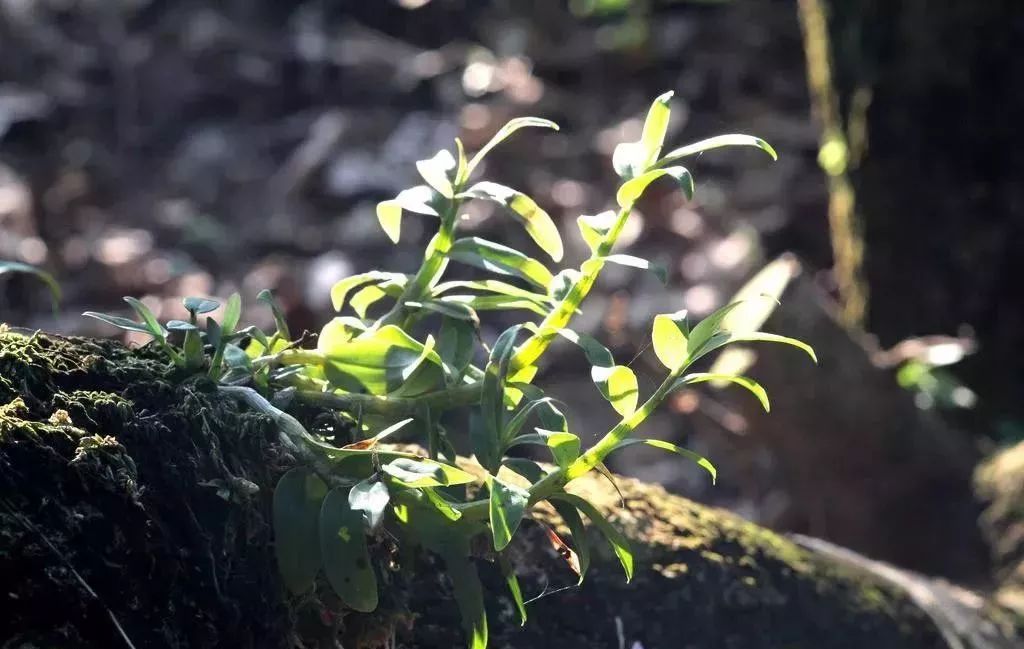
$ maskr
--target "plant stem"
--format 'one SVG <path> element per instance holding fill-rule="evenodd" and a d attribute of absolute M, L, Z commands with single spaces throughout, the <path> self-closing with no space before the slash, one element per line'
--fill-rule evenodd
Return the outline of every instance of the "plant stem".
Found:
<path fill-rule="evenodd" d="M 447 263 L 447 255 L 453 242 L 457 213 L 460 203 L 458 199 L 451 199 L 448 203 L 448 209 L 442 214 L 440 228 L 429 243 L 426 249 L 423 263 L 413 278 L 407 285 L 391 310 L 376 323 L 375 328 L 390 324 L 404 326 L 408 318 L 405 304 L 422 300 L 433 285 L 437 282 Z"/>
<path fill-rule="evenodd" d="M 557 335 L 557 331 L 568 326 L 576 310 L 592 288 L 604 265 L 603 258 L 609 255 L 627 221 L 633 207 L 633 203 L 629 203 L 618 212 L 615 222 L 588 260 L 581 267 L 581 275 L 565 296 L 538 326 L 536 332 L 519 347 L 511 360 L 509 371 L 513 372 L 536 362 Z"/>

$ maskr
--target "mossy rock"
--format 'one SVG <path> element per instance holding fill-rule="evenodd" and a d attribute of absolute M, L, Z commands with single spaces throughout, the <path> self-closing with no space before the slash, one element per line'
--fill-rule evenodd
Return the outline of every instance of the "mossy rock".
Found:
<path fill-rule="evenodd" d="M 108 342 L 0 331 L 0 576 L 4 585 L 0 635 L 3 647 L 264 647 L 458 647 L 464 643 L 445 577 L 428 555 L 394 566 L 383 541 L 375 545 L 383 592 L 381 609 L 371 616 L 345 611 L 331 596 L 286 596 L 274 563 L 269 515 L 273 484 L 295 460 L 276 444 L 277 432 L 270 419 L 246 411 L 204 378 L 175 376 L 156 356 Z M 618 563 L 597 537 L 590 540 L 596 553 L 586 583 L 579 588 L 538 524 L 526 523 L 512 550 L 526 596 L 549 593 L 529 606 L 530 622 L 521 629 L 497 571 L 484 557 L 479 561 L 488 589 L 492 647 L 617 647 L 637 642 L 649 649 L 668 647 L 941 648 L 960 638 L 966 647 L 1012 647 L 1019 640 L 1020 620 L 976 596 L 805 541 L 786 539 L 722 511 L 706 508 L 634 480 L 618 480 L 625 508 L 608 482 L 596 476 L 574 484 L 633 539 L 637 569 L 632 584 L 625 584 Z M 925 604 L 915 588 L 943 601 L 950 615 Z M 557 523 L 550 511 L 539 517 Z"/>

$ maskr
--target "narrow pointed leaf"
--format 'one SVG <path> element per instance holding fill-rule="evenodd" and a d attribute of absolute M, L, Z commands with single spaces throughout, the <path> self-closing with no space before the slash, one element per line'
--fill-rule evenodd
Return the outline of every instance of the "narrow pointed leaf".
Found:
<path fill-rule="evenodd" d="M 533 240 L 556 262 L 561 260 L 563 255 L 563 246 L 559 231 L 547 212 L 540 208 L 533 199 L 521 192 L 494 182 L 484 181 L 474 185 L 458 196 L 462 198 L 472 198 L 490 200 L 506 207 L 515 214 Z"/>
<path fill-rule="evenodd" d="M 694 360 L 711 352 L 725 345 L 737 342 L 766 342 L 784 344 L 792 346 L 802 350 L 817 364 L 818 360 L 812 347 L 802 341 L 789 337 L 763 332 L 757 332 L 741 334 L 735 334 L 731 332 L 720 332 L 709 340 L 707 344 L 700 350 Z"/>
<path fill-rule="evenodd" d="M 235 332 L 241 316 L 241 296 L 237 293 L 233 293 L 228 299 L 225 305 L 224 313 L 220 323 L 221 328 L 224 336 L 229 336 Z"/>
<path fill-rule="evenodd" d="M 575 547 L 575 553 L 568 554 L 556 545 L 556 549 L 563 558 L 577 574 L 579 578 L 578 584 L 582 584 L 590 563 L 590 549 L 584 524 L 577 509 L 569 503 L 551 499 L 551 504 L 562 518 L 569 530 Z"/>
<path fill-rule="evenodd" d="M 61 290 L 59 284 L 51 274 L 33 266 L 21 262 L 9 261 L 0 261 L 0 275 L 11 273 L 22 273 L 34 276 L 45 284 L 49 290 L 51 297 L 54 309 L 56 309 L 61 298 Z"/>
<path fill-rule="evenodd" d="M 692 373 L 679 378 L 674 387 L 704 382 L 720 383 L 731 383 L 743 387 L 752 393 L 762 405 L 766 412 L 770 412 L 770 404 L 766 390 L 757 382 L 747 377 L 743 376 L 726 374 L 706 373 Z"/>
<path fill-rule="evenodd" d="M 521 327 L 516 325 L 506 330 L 500 335 L 491 351 L 482 382 L 481 393 L 481 406 L 482 426 L 474 426 L 475 432 L 471 430 L 471 441 L 478 460 L 491 473 L 495 473 L 500 463 L 500 448 L 505 419 L 504 391 L 509 362 L 515 347 L 515 341 Z"/>
<path fill-rule="evenodd" d="M 632 579 L 634 567 L 634 558 L 627 539 L 621 532 L 605 519 L 597 509 L 591 503 L 580 497 L 573 494 L 563 493 L 551 495 L 548 500 L 558 500 L 566 502 L 585 514 L 594 526 L 605 536 L 622 565 L 628 583 Z"/>
<path fill-rule="evenodd" d="M 709 138 L 692 144 L 675 149 L 666 154 L 659 162 L 660 166 L 669 164 L 681 158 L 717 148 L 729 146 L 750 146 L 762 149 L 771 156 L 773 160 L 777 160 L 778 156 L 775 150 L 763 139 L 748 135 L 740 134 L 727 134 Z"/>
<path fill-rule="evenodd" d="M 81 315 L 92 318 L 126 331 L 131 331 L 153 335 L 149 328 L 143 324 L 124 317 L 90 311 L 86 311 Z"/>
<path fill-rule="evenodd" d="M 491 476 L 488 481 L 490 493 L 489 500 L 490 519 L 494 550 L 501 551 L 508 545 L 519 526 L 529 501 L 529 492 L 519 487 L 503 481 L 495 476 Z"/>
<path fill-rule="evenodd" d="M 345 303 L 349 292 L 358 287 L 371 282 L 379 282 L 388 281 L 403 282 L 407 280 L 408 276 L 396 273 L 377 271 L 370 271 L 345 278 L 335 283 L 331 289 L 331 294 L 332 304 L 336 312 L 340 311 Z"/>
<path fill-rule="evenodd" d="M 654 439 L 646 439 L 630 438 L 620 442 L 613 447 L 612 451 L 635 445 L 647 445 L 656 448 L 669 451 L 691 460 L 707 471 L 711 475 L 713 485 L 717 479 L 717 471 L 713 464 L 707 459 L 699 454 L 671 443 L 665 441 Z"/>
<path fill-rule="evenodd" d="M 132 308 L 141 319 L 152 335 L 162 340 L 166 337 L 167 333 L 166 329 L 159 323 L 151 310 L 141 301 L 133 297 L 128 296 L 123 298 Z"/>
<path fill-rule="evenodd" d="M 446 295 L 436 302 L 442 305 L 449 305 L 453 307 L 461 307 L 471 312 L 482 311 L 500 311 L 523 310 L 545 317 L 550 310 L 548 305 L 535 299 L 528 299 L 512 297 L 501 295 Z"/>
<path fill-rule="evenodd" d="M 463 627 L 466 634 L 469 649 L 486 649 L 488 641 L 488 629 L 483 597 L 483 589 L 477 570 L 470 557 L 462 555 L 455 550 L 445 549 L 440 553 L 445 562 L 445 573 L 452 582 L 453 594 L 461 614 Z"/>
<path fill-rule="evenodd" d="M 670 119 L 670 103 L 674 94 L 671 90 L 659 96 L 653 101 L 645 121 L 640 141 L 644 152 L 643 168 L 647 168 L 657 160 L 664 142 Z"/>
<path fill-rule="evenodd" d="M 478 237 L 470 237 L 456 240 L 449 251 L 449 257 L 453 260 L 496 273 L 521 277 L 545 290 L 553 276 L 544 265 L 516 250 Z"/>
<path fill-rule="evenodd" d="M 363 525 L 363 513 L 350 508 L 349 495 L 345 489 L 335 488 L 328 493 L 321 508 L 319 528 L 319 535 L 325 575 L 333 590 L 349 608 L 362 612 L 372 612 L 377 608 L 378 600 L 377 580 L 368 551 Z"/>
<path fill-rule="evenodd" d="M 524 626 L 527 620 L 527 613 L 520 585 L 510 562 L 505 554 L 498 554 L 498 562 L 511 595 L 520 617 L 520 625 Z"/>
<path fill-rule="evenodd" d="M 318 524 L 322 503 L 327 493 L 327 484 L 307 467 L 296 467 L 285 473 L 275 487 L 273 499 L 273 522 L 275 553 L 282 578 L 287 588 L 295 593 L 302 593 L 310 588 L 321 565 L 321 553 L 318 532 Z"/>
<path fill-rule="evenodd" d="M 672 177 L 684 192 L 688 199 L 693 197 L 694 189 L 694 183 L 689 171 L 682 167 L 669 167 L 648 171 L 624 183 L 619 189 L 616 196 L 618 205 L 623 208 L 633 204 L 644 192 L 651 183 L 664 176 Z"/>
<path fill-rule="evenodd" d="M 438 337 L 437 352 L 447 370 L 449 384 L 454 384 L 461 380 L 473 357 L 476 337 L 475 328 L 470 322 L 460 319 L 445 317 L 442 322 Z"/>
<path fill-rule="evenodd" d="M 507 123 L 492 137 L 490 141 L 475 154 L 468 164 L 468 169 L 466 175 L 468 179 L 479 164 L 492 149 L 518 130 L 522 128 L 529 127 L 549 128 L 557 131 L 559 128 L 557 124 L 545 119 L 533 117 L 514 118 Z"/>
<path fill-rule="evenodd" d="M 369 450 L 388 437 L 399 431 L 413 421 L 413 418 L 407 418 L 389 426 L 372 437 L 343 446 L 342 449 L 353 450 Z"/>
<path fill-rule="evenodd" d="M 614 254 L 602 258 L 606 262 L 648 271 L 655 275 L 663 284 L 667 283 L 667 270 L 662 266 L 641 258 L 630 255 L 622 254 Z"/>

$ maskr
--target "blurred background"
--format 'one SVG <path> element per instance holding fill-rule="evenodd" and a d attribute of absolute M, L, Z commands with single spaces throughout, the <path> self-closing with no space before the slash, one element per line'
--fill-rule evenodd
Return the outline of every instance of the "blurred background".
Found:
<path fill-rule="evenodd" d="M 474 151 L 512 116 L 535 115 L 558 121 L 562 131 L 522 131 L 488 158 L 485 176 L 530 193 L 560 224 L 571 264 L 585 257 L 574 218 L 612 207 L 616 182 L 609 158 L 616 143 L 638 137 L 649 101 L 667 89 L 677 93 L 668 142 L 679 144 L 726 132 L 764 136 L 781 154 L 775 164 L 757 150 L 717 150 L 690 161 L 698 186 L 694 200 L 657 186 L 647 193 L 624 238 L 631 251 L 669 268 L 668 286 L 645 274 L 608 268 L 578 322 L 637 370 L 643 390 L 661 376 L 652 354 L 644 352 L 653 315 L 685 308 L 698 317 L 721 305 L 754 274 L 783 300 L 766 326 L 814 344 L 822 361 L 816 368 L 793 350 L 760 348 L 731 358 L 770 389 L 774 411 L 767 417 L 748 395 L 706 388 L 681 394 L 646 425 L 648 435 L 684 442 L 717 463 L 719 485 L 669 455 L 628 450 L 611 467 L 778 529 L 817 535 L 886 561 L 986 588 L 1023 555 L 1021 538 L 999 541 L 988 504 L 995 486 L 976 494 L 973 477 L 984 459 L 1024 438 L 1024 289 L 1024 133 L 1018 125 L 1024 106 L 1024 7 L 1014 0 L 904 0 L 436 0 L 312 1 L 250 0 L 0 0 L 0 258 L 39 265 L 58 277 L 65 295 L 55 315 L 42 286 L 20 274 L 0 276 L 0 321 L 67 334 L 114 335 L 103 324 L 80 317 L 82 310 L 122 312 L 122 295 L 138 295 L 163 319 L 181 317 L 180 296 L 242 293 L 252 307 L 245 321 L 271 325 L 253 297 L 271 287 L 286 306 L 292 329 L 317 331 L 331 315 L 328 288 L 345 275 L 369 269 L 415 270 L 432 223 L 410 215 L 400 245 L 392 246 L 376 224 L 374 204 L 417 182 L 414 163 L 461 138 Z M 558 345 L 539 381 L 569 404 L 573 429 L 593 437 L 605 431 L 614 414 L 594 392 L 582 354 Z M 474 203 L 465 228 L 527 249 L 533 245 L 510 220 Z"/>

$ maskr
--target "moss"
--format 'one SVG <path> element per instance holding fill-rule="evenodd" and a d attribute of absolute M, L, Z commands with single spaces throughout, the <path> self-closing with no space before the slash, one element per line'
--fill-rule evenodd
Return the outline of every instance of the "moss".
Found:
<path fill-rule="evenodd" d="M 265 503 L 277 470 L 267 422 L 217 398 L 215 386 L 200 380 L 180 380 L 146 349 L 135 352 L 113 342 L 26 335 L 0 332 L 0 573 L 5 584 L 18 583 L 17 597 L 8 599 L 0 623 L 0 636 L 18 646 L 124 646 L 106 609 L 110 609 L 136 647 L 285 646 L 291 625 L 273 565 Z M 224 500 L 207 483 L 242 477 L 264 488 L 252 502 Z"/>

